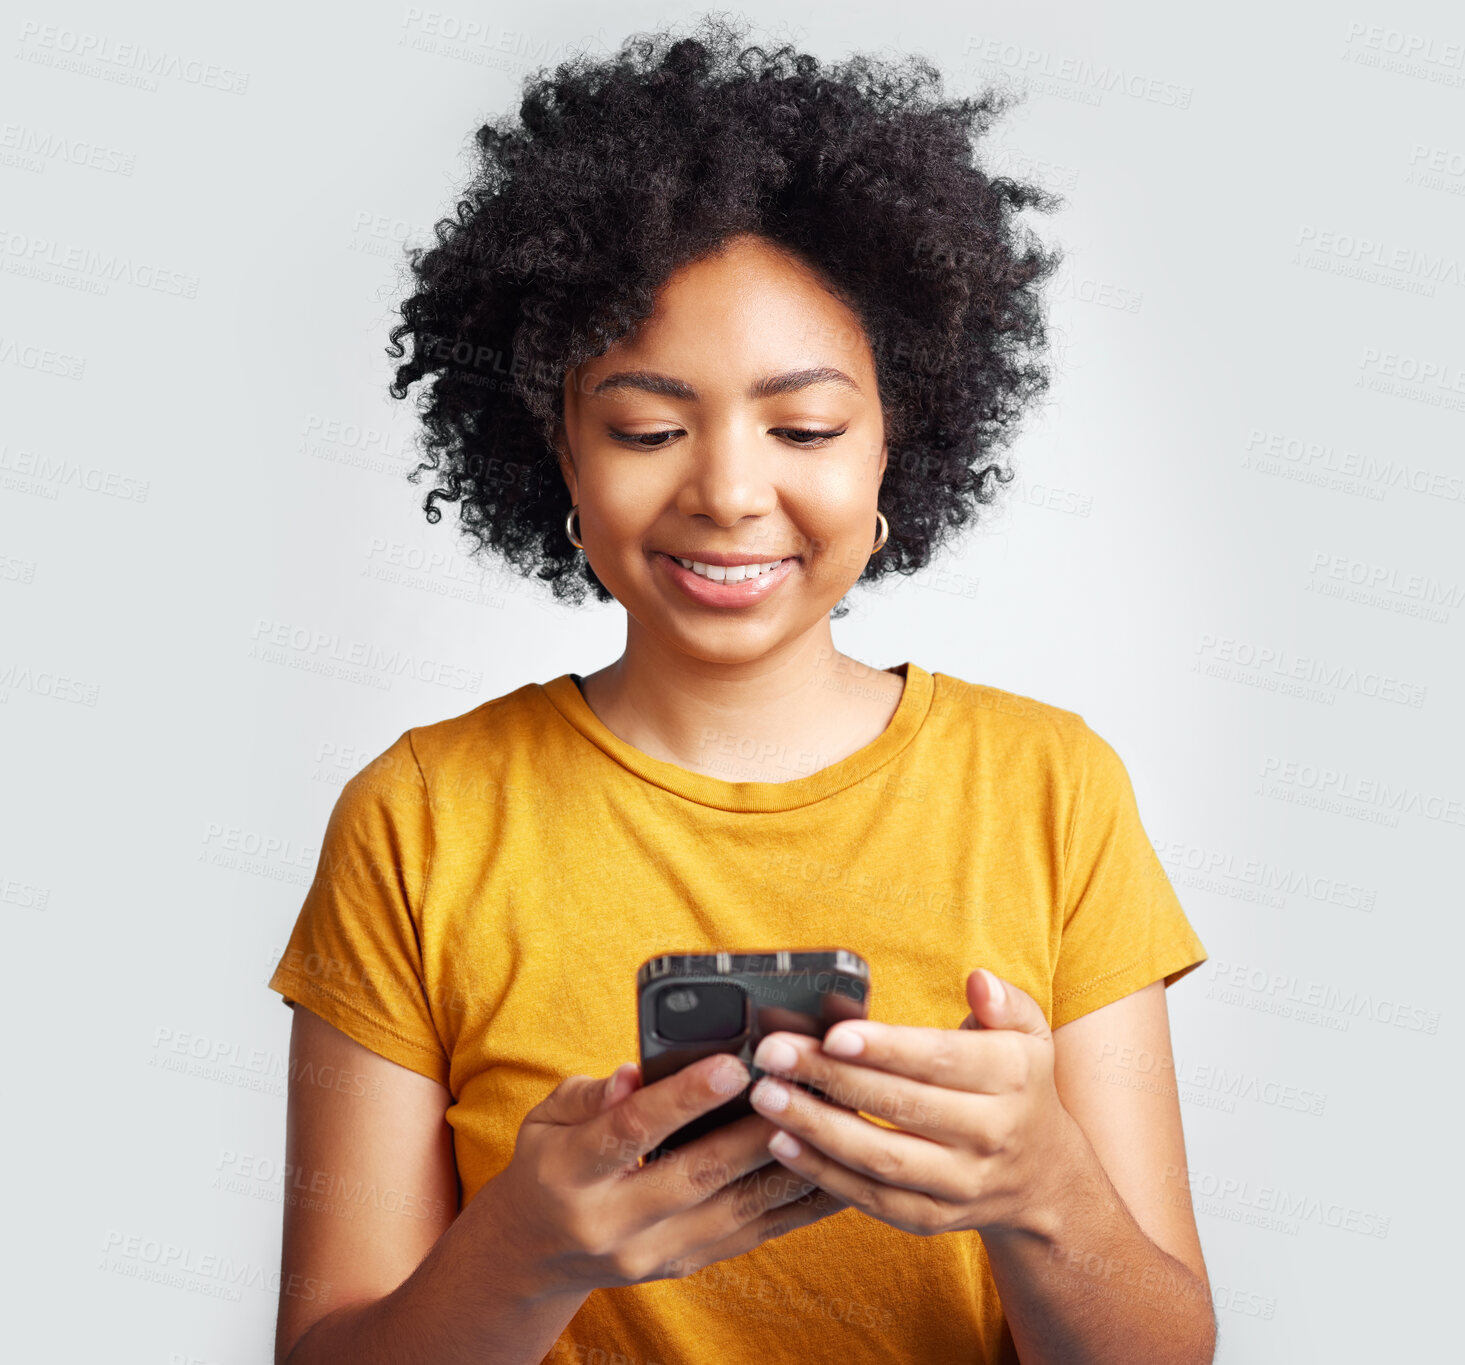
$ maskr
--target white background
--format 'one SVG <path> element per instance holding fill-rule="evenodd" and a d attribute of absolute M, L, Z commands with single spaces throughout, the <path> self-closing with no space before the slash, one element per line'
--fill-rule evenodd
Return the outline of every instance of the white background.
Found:
<path fill-rule="evenodd" d="M 558 607 L 543 588 L 465 559 L 450 516 L 431 528 L 411 484 L 413 413 L 387 396 L 386 334 L 403 281 L 400 251 L 450 208 L 475 126 L 517 106 L 518 81 L 536 66 L 696 11 L 641 5 L 426 6 L 265 3 L 247 7 L 7 5 L 0 45 L 0 912 L 8 948 L 7 1354 L 29 1361 L 234 1365 L 268 1359 L 276 1305 L 288 1012 L 265 984 L 295 917 L 340 783 L 407 728 L 458 714 L 530 681 L 597 669 L 620 652 L 619 606 Z M 1438 1360 L 1457 1338 L 1459 915 L 1465 390 L 1465 17 L 1453 6 L 1360 4 L 856 6 L 814 0 L 790 26 L 762 3 L 745 11 L 822 57 L 900 48 L 940 61 L 952 94 L 1026 76 L 1030 93 L 984 143 L 989 169 L 1039 179 L 1069 204 L 1029 225 L 1069 257 L 1051 292 L 1060 374 L 1013 451 L 1023 477 L 1004 512 L 923 577 L 853 594 L 836 643 L 880 668 L 906 661 L 1078 710 L 1127 762 L 1145 820 L 1211 959 L 1169 993 L 1197 1217 L 1216 1296 L 1223 1362 Z M 378 669 L 362 682 L 315 670 L 360 642 L 442 665 L 468 689 Z M 254 646 L 274 630 L 319 641 L 268 660 Z"/>

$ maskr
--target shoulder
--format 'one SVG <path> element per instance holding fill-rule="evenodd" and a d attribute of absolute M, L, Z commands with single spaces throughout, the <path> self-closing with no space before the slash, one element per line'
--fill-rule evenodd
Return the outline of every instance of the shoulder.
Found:
<path fill-rule="evenodd" d="M 545 703 L 543 685 L 532 681 L 484 702 L 462 714 L 411 728 L 403 736 L 415 753 L 425 775 L 430 777 L 460 764 L 482 764 L 512 742 L 531 737 L 552 718 L 552 708 Z"/>
<path fill-rule="evenodd" d="M 1082 761 L 1097 737 L 1079 713 L 1054 704 L 989 685 L 972 682 L 949 674 L 935 673 L 931 714 L 940 727 L 959 727 L 978 737 L 982 743 L 1009 751 L 1014 749 L 1059 760 L 1065 759 Z"/>
<path fill-rule="evenodd" d="M 936 673 L 931 712 L 939 743 L 957 752 L 964 752 L 988 771 L 995 769 L 1026 788 L 1037 787 L 1083 799 L 1123 792 L 1130 779 L 1116 750 L 1074 710 L 1000 688 L 940 673 Z"/>
<path fill-rule="evenodd" d="M 543 754 L 555 727 L 557 714 L 545 700 L 541 683 L 527 683 L 458 715 L 414 726 L 402 732 L 394 742 L 364 765 L 343 787 L 341 803 L 354 809 L 372 805 L 383 805 L 396 814 L 438 807 L 444 800 L 502 790 L 510 769 Z"/>

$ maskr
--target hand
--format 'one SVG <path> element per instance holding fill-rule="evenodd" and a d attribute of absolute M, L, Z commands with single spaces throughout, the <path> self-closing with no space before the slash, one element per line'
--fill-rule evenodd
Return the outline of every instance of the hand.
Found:
<path fill-rule="evenodd" d="M 523 1118 L 510 1164 L 467 1206 L 466 1213 L 484 1200 L 492 1235 L 511 1237 L 522 1258 L 525 1282 L 533 1293 L 578 1293 L 689 1275 L 706 1264 L 742 1254 L 765 1241 L 842 1209 L 846 1205 L 775 1164 L 766 1146 L 774 1125 L 754 1113 L 671 1151 L 643 1168 L 637 1162 L 683 1124 L 722 1104 L 745 1088 L 750 1074 L 739 1060 L 721 1054 L 701 1060 L 646 1087 L 635 1063 L 624 1064 L 608 1078 L 569 1077 Z"/>
<path fill-rule="evenodd" d="M 972 971 L 965 985 L 971 1012 L 958 1029 L 911 1027 L 864 1021 L 838 1022 L 822 1040 L 784 1031 L 766 1036 L 754 1058 L 755 1066 L 813 1084 L 832 1104 L 796 1087 L 761 1079 L 749 1095 L 754 1107 L 795 1139 L 798 1152 L 781 1151 L 776 1135 L 769 1148 L 786 1168 L 882 1222 L 923 1236 L 971 1228 L 984 1234 L 1047 1230 L 1048 1193 L 1070 1168 L 1072 1141 L 1081 1132 L 1057 1095 L 1051 1031 L 1037 1002 L 1020 989 L 986 971 Z M 863 1111 L 897 1126 L 888 1128 L 861 1116 Z M 780 1090 L 786 1107 L 776 1107 Z"/>

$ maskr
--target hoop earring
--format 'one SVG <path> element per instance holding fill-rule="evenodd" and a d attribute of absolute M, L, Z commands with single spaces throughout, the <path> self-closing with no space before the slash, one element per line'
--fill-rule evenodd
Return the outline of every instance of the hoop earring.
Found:
<path fill-rule="evenodd" d="M 583 543 L 576 537 L 572 527 L 572 523 L 578 509 L 578 504 L 575 504 L 570 510 L 566 517 L 565 526 L 567 536 L 573 545 L 578 549 L 583 549 Z"/>
<path fill-rule="evenodd" d="M 882 512 L 877 511 L 877 517 L 881 525 L 881 532 L 871 552 L 872 554 L 879 551 L 883 547 L 887 540 L 889 535 L 889 524 L 887 519 Z"/>

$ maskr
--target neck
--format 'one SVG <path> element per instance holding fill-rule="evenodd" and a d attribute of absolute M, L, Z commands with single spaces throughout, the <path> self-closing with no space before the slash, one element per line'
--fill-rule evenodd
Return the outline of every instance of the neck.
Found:
<path fill-rule="evenodd" d="M 607 728 L 642 752 L 680 767 L 731 781 L 787 782 L 830 765 L 870 743 L 886 728 L 903 692 L 901 677 L 855 660 L 835 649 L 827 618 L 811 633 L 756 659 L 727 662 L 690 655 L 648 635 L 628 619 L 626 648 L 619 660 L 585 678 L 585 700 Z"/>

